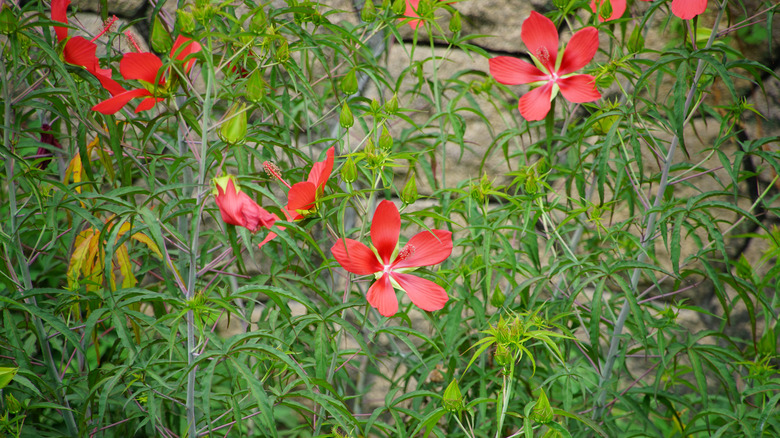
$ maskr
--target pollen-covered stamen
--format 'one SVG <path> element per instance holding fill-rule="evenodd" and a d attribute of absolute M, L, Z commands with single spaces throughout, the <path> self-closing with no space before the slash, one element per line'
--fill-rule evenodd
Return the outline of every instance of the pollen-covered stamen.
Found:
<path fill-rule="evenodd" d="M 93 42 L 97 40 L 97 39 L 108 32 L 110 32 L 114 24 L 117 20 L 117 16 L 112 16 L 111 18 L 104 23 L 103 28 L 100 33 L 99 33 L 90 41 Z M 129 38 L 131 38 L 130 35 Z"/>
<path fill-rule="evenodd" d="M 273 163 L 266 161 L 263 164 L 265 170 L 268 175 L 276 178 L 289 189 L 292 187 L 281 177 L 281 172 L 279 168 Z"/>
<path fill-rule="evenodd" d="M 133 35 L 130 31 L 126 31 L 125 35 L 132 46 L 133 46 L 137 53 L 141 53 L 142 51 L 136 40 Z"/>
<path fill-rule="evenodd" d="M 399 253 L 397 259 L 400 260 L 405 260 L 412 256 L 415 252 L 416 248 L 412 245 L 407 244 Z"/>
<path fill-rule="evenodd" d="M 547 48 L 543 46 L 540 46 L 536 51 L 535 55 L 538 60 L 545 66 L 549 65 L 550 61 L 550 54 Z"/>

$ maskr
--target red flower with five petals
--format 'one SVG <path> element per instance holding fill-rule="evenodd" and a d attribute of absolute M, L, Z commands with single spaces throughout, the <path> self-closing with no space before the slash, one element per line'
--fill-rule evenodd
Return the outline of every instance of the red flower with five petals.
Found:
<path fill-rule="evenodd" d="M 148 52 L 140 53 L 126 53 L 120 62 L 120 72 L 125 79 L 140 81 L 145 88 L 133 89 L 116 95 L 95 105 L 92 109 L 103 114 L 115 114 L 131 100 L 137 97 L 146 97 L 136 108 L 135 113 L 153 108 L 155 104 L 163 100 L 169 95 L 172 81 L 168 81 L 163 71 L 163 64 L 159 57 Z M 170 56 L 179 61 L 184 61 L 189 56 L 201 50 L 201 45 L 197 42 L 180 35 L 173 45 Z M 184 64 L 184 70 L 187 74 L 194 64 L 195 59 L 188 59 Z"/>
<path fill-rule="evenodd" d="M 436 283 L 407 273 L 419 267 L 434 265 L 444 261 L 451 253 L 453 248 L 451 232 L 442 230 L 423 231 L 417 234 L 399 251 L 398 244 L 401 223 L 399 211 L 393 202 L 385 200 L 380 203 L 374 214 L 370 231 L 373 248 L 368 247 L 362 243 L 352 239 L 340 238 L 330 250 L 337 261 L 345 270 L 358 275 L 374 275 L 377 281 L 368 289 L 367 301 L 384 316 L 391 317 L 398 311 L 398 302 L 394 289 L 399 289 L 405 292 L 416 306 L 426 311 L 441 310 L 449 299 L 446 291 Z"/>
<path fill-rule="evenodd" d="M 256 232 L 262 227 L 270 228 L 279 217 L 265 210 L 261 207 L 249 196 L 238 187 L 234 175 L 228 175 L 223 177 L 214 178 L 215 190 L 215 200 L 220 211 L 223 221 L 228 224 L 245 227 L 252 233 Z"/>
<path fill-rule="evenodd" d="M 111 69 L 101 69 L 96 55 L 97 45 L 93 42 L 107 31 L 116 19 L 115 16 L 94 39 L 88 40 L 80 36 L 68 37 L 68 28 L 63 26 L 54 26 L 55 34 L 59 43 L 64 41 L 63 52 L 63 59 L 67 63 L 84 67 L 89 72 L 96 77 L 107 90 L 113 95 L 121 93 L 125 91 L 123 87 L 117 82 L 112 79 L 112 73 Z M 71 0 L 52 0 L 51 5 L 51 20 L 68 25 L 67 10 Z"/>
<path fill-rule="evenodd" d="M 489 60 L 491 75 L 499 82 L 507 85 L 530 84 L 539 86 L 520 98 L 518 105 L 521 115 L 528 120 L 542 120 L 550 110 L 552 102 L 559 90 L 568 101 L 578 103 L 595 101 L 601 97 L 595 85 L 595 78 L 590 75 L 572 73 L 588 64 L 596 53 L 598 46 L 598 31 L 592 27 L 584 28 L 574 34 L 565 50 L 559 56 L 558 49 L 559 41 L 557 29 L 551 20 L 534 11 L 523 24 L 520 37 L 529 50 L 535 65 L 507 56 L 499 56 Z"/>

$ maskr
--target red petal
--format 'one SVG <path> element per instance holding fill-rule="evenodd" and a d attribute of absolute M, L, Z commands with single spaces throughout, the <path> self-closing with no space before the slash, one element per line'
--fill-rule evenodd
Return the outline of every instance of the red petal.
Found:
<path fill-rule="evenodd" d="M 313 165 L 308 177 L 308 182 L 312 183 L 316 186 L 318 194 L 321 194 L 331 174 L 334 162 L 334 147 L 332 147 L 326 151 L 326 159 Z"/>
<path fill-rule="evenodd" d="M 142 111 L 146 111 L 151 109 L 159 102 L 163 101 L 165 98 L 148 97 L 141 102 L 136 108 L 134 112 L 138 113 Z"/>
<path fill-rule="evenodd" d="M 404 254 L 408 252 L 408 256 L 402 260 L 400 258 L 392 265 L 393 269 L 434 265 L 443 262 L 451 253 L 453 248 L 452 241 L 452 233 L 444 230 L 431 230 L 417 233 L 398 254 Z"/>
<path fill-rule="evenodd" d="M 420 0 L 406 0 L 406 9 L 404 13 L 404 17 L 419 17 L 419 14 L 417 12 Z M 417 29 L 422 22 L 423 21 L 413 19 L 408 22 L 412 29 Z"/>
<path fill-rule="evenodd" d="M 301 216 L 298 210 L 306 211 L 311 210 L 315 205 L 317 188 L 313 183 L 307 181 L 294 184 L 289 191 L 287 208 L 293 216 L 297 217 Z"/>
<path fill-rule="evenodd" d="M 111 78 L 111 69 L 98 69 L 97 74 L 93 73 L 98 79 L 103 87 L 113 96 L 123 93 L 127 91 L 116 81 Z"/>
<path fill-rule="evenodd" d="M 557 74 L 560 76 L 568 74 L 580 69 L 589 63 L 595 55 L 599 45 L 598 32 L 595 27 L 587 27 L 575 33 L 564 50 L 561 64 Z"/>
<path fill-rule="evenodd" d="M 165 82 L 161 76 L 158 83 L 158 74 L 162 68 L 162 61 L 156 55 L 146 52 L 142 53 L 129 53 L 125 54 L 120 62 L 120 72 L 125 79 L 130 79 L 141 80 L 151 84 L 161 84 Z"/>
<path fill-rule="evenodd" d="M 136 97 L 151 96 L 151 93 L 145 89 L 133 89 L 116 95 L 93 106 L 92 110 L 108 115 L 116 113 L 131 100 Z"/>
<path fill-rule="evenodd" d="M 504 56 L 499 56 L 489 60 L 489 65 L 490 73 L 498 83 L 510 85 L 524 84 L 544 80 L 548 77 L 534 65 L 529 63 L 512 57 Z"/>
<path fill-rule="evenodd" d="M 373 218 L 371 228 L 371 236 L 373 245 L 385 264 L 389 264 L 392 254 L 397 246 L 400 233 L 400 215 L 397 208 L 393 202 L 384 199 L 376 209 Z"/>
<path fill-rule="evenodd" d="M 441 310 L 448 300 L 448 296 L 445 290 L 437 284 L 431 281 L 412 275 L 393 272 L 392 274 L 393 278 L 402 288 L 416 306 L 425 311 L 432 311 Z"/>
<path fill-rule="evenodd" d="M 367 301 L 378 310 L 380 314 L 386 317 L 392 317 L 398 310 L 398 301 L 394 290 L 389 279 L 389 275 L 386 273 L 370 287 L 367 293 Z"/>
<path fill-rule="evenodd" d="M 544 119 L 551 107 L 551 101 L 552 83 L 548 82 L 542 86 L 532 90 L 521 97 L 518 103 L 518 108 L 522 116 L 527 120 L 532 121 L 536 121 Z"/>
<path fill-rule="evenodd" d="M 592 102 L 602 97 L 595 85 L 595 77 L 582 74 L 560 79 L 557 82 L 560 88 L 562 95 L 568 100 L 575 103 Z"/>
<path fill-rule="evenodd" d="M 707 0 L 672 0 L 671 10 L 674 15 L 684 20 L 691 19 L 696 16 L 701 14 L 706 10 L 707 4 Z"/>
<path fill-rule="evenodd" d="M 550 19 L 534 11 L 532 11 L 528 19 L 523 22 L 521 32 L 521 38 L 529 50 L 531 54 L 537 58 L 551 73 L 554 69 L 554 66 L 557 59 L 558 48 L 559 42 L 557 29 Z"/>
<path fill-rule="evenodd" d="M 69 39 L 65 44 L 63 51 L 63 55 L 64 61 L 71 64 L 85 67 L 88 71 L 93 72 L 97 70 L 98 62 L 96 55 L 97 44 L 91 42 L 80 36 L 76 36 Z"/>
<path fill-rule="evenodd" d="M 215 200 L 220 211 L 223 221 L 228 224 L 240 226 L 246 226 L 246 219 L 243 214 L 240 213 L 242 200 L 239 198 L 239 194 L 236 190 L 232 179 L 227 182 L 224 192 L 220 186 L 217 186 L 218 193 L 215 197 Z"/>
<path fill-rule="evenodd" d="M 51 5 L 51 17 L 53 21 L 68 24 L 67 13 L 67 8 L 70 4 L 70 0 L 52 0 Z M 54 26 L 56 36 L 59 42 L 63 41 L 68 36 L 68 28 L 60 26 Z"/>
<path fill-rule="evenodd" d="M 331 250 L 336 260 L 345 270 L 358 275 L 369 275 L 383 270 L 383 266 L 379 262 L 375 254 L 365 245 L 355 240 L 346 238 L 342 238 L 337 240 Z"/>
<path fill-rule="evenodd" d="M 257 231 L 262 227 L 269 228 L 278 220 L 277 216 L 267 211 L 261 207 L 248 195 L 243 191 L 238 193 L 239 201 L 241 204 L 240 214 L 243 216 L 246 228 L 253 233 Z"/>
<path fill-rule="evenodd" d="M 599 22 L 602 22 L 614 20 L 620 18 L 624 14 L 626 7 L 626 0 L 599 0 L 598 2 L 595 0 L 591 0 L 590 5 L 591 10 L 598 15 Z M 609 1 L 611 5 L 612 9 L 612 14 L 605 20 L 599 13 L 598 7 L 604 4 L 604 1 Z M 651 0 L 643 0 L 646 1 L 653 1 Z"/>
<path fill-rule="evenodd" d="M 189 56 L 194 53 L 200 52 L 202 49 L 201 45 L 196 41 L 182 35 L 179 35 L 173 45 L 171 51 L 171 57 L 179 61 L 184 61 Z M 195 59 L 190 59 L 185 63 L 184 68 L 185 72 L 189 72 L 195 62 Z"/>

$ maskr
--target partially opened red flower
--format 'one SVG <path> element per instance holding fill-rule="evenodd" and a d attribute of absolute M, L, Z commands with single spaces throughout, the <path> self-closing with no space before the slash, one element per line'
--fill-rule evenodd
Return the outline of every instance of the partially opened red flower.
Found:
<path fill-rule="evenodd" d="M 590 0 L 590 6 L 591 10 L 598 15 L 599 22 L 602 22 L 614 20 L 622 17 L 626 9 L 626 0 Z M 605 19 L 600 13 L 600 9 L 606 6 L 608 2 L 612 10 L 612 11 L 609 17 Z M 644 1 L 653 1 L 651 0 L 641 0 Z"/>
<path fill-rule="evenodd" d="M 214 189 L 215 199 L 220 211 L 223 221 L 228 224 L 245 227 L 252 233 L 256 232 L 262 227 L 270 228 L 279 217 L 265 210 L 256 203 L 252 198 L 240 189 L 237 184 L 233 175 L 228 175 L 223 177 L 214 178 L 215 190 Z"/>
<path fill-rule="evenodd" d="M 120 72 L 125 79 L 132 80 L 138 80 L 144 88 L 132 89 L 116 95 L 95 105 L 92 109 L 103 114 L 113 114 L 117 112 L 135 97 L 146 97 L 136 108 L 135 113 L 151 109 L 159 102 L 163 100 L 170 94 L 172 86 L 167 77 L 170 71 L 163 71 L 163 64 L 159 57 L 149 52 L 125 54 L 120 62 Z M 197 42 L 180 35 L 172 46 L 171 57 L 179 61 L 184 61 L 184 71 L 188 74 L 196 59 L 185 60 L 188 56 L 201 50 L 201 45 Z"/>
<path fill-rule="evenodd" d="M 101 69 L 96 55 L 97 45 L 93 42 L 110 29 L 111 25 L 117 20 L 114 16 L 104 27 L 102 31 L 96 36 L 92 40 L 88 40 L 80 36 L 68 37 L 68 28 L 63 26 L 54 26 L 55 33 L 59 44 L 64 42 L 63 51 L 63 58 L 65 62 L 83 67 L 97 78 L 106 89 L 113 95 L 121 93 L 125 91 L 123 87 L 117 82 L 112 79 L 112 73 L 111 69 Z M 67 10 L 71 0 L 52 0 L 51 5 L 51 12 L 52 20 L 68 25 Z"/>
<path fill-rule="evenodd" d="M 582 29 L 574 34 L 565 50 L 559 56 L 558 49 L 559 41 L 557 29 L 551 20 L 532 10 L 530 17 L 522 24 L 521 37 L 529 51 L 534 64 L 506 56 L 495 57 L 489 60 L 490 73 L 498 82 L 509 85 L 528 84 L 538 87 L 523 95 L 519 100 L 518 107 L 521 114 L 526 120 L 542 120 L 550 110 L 552 101 L 559 91 L 569 101 L 577 103 L 596 101 L 601 96 L 595 85 L 595 78 L 590 75 L 572 73 L 590 63 L 598 48 L 598 32 L 593 26 Z"/>
<path fill-rule="evenodd" d="M 672 0 L 671 10 L 674 15 L 685 20 L 691 19 L 705 12 L 707 5 L 707 0 Z"/>
<path fill-rule="evenodd" d="M 403 290 L 415 305 L 426 311 L 441 310 L 449 299 L 446 291 L 436 283 L 407 273 L 420 267 L 434 265 L 444 261 L 451 253 L 453 248 L 451 232 L 443 230 L 424 231 L 417 234 L 399 251 L 398 244 L 401 224 L 399 211 L 393 202 L 385 200 L 380 203 L 374 214 L 370 231 L 373 248 L 355 240 L 346 238 L 339 239 L 330 250 L 337 261 L 345 270 L 358 275 L 374 275 L 377 281 L 368 289 L 367 301 L 384 316 L 393 316 L 398 310 L 398 302 L 394 289 Z"/>
<path fill-rule="evenodd" d="M 326 151 L 326 159 L 313 165 L 306 181 L 293 184 L 289 191 L 287 209 L 290 213 L 293 220 L 301 219 L 316 209 L 316 200 L 323 194 L 325 185 L 331 174 L 334 162 L 334 146 Z"/>

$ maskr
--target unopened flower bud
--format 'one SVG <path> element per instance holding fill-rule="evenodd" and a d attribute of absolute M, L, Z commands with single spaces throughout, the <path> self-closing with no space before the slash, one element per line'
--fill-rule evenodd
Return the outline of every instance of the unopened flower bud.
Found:
<path fill-rule="evenodd" d="M 389 133 L 386 127 L 384 127 L 379 139 L 379 147 L 384 151 L 389 151 L 392 147 L 393 143 L 393 139 Z"/>
<path fill-rule="evenodd" d="M 406 205 L 411 204 L 415 202 L 418 198 L 418 194 L 416 180 L 415 175 L 413 172 L 402 190 L 401 195 L 401 199 Z"/>
<path fill-rule="evenodd" d="M 276 48 L 275 57 L 276 61 L 280 63 L 284 63 L 289 60 L 289 48 L 287 40 L 283 39 L 281 43 L 277 49 Z"/>
<path fill-rule="evenodd" d="M 500 287 L 497 286 L 494 291 L 490 298 L 490 304 L 497 308 L 503 306 L 505 302 L 506 298 L 505 294 L 501 291 Z"/>
<path fill-rule="evenodd" d="M 341 177 L 344 182 L 350 184 L 354 182 L 357 178 L 357 168 L 355 163 L 351 156 L 349 156 L 344 164 L 341 169 Z"/>
<path fill-rule="evenodd" d="M 190 12 L 186 10 L 182 9 L 176 10 L 177 18 L 177 22 L 178 28 L 181 33 L 187 34 L 191 34 L 195 29 L 195 24 L 196 24 L 194 15 Z"/>
<path fill-rule="evenodd" d="M 11 393 L 7 393 L 5 397 L 7 411 L 12 414 L 16 414 L 20 412 L 22 407 L 19 401 Z"/>
<path fill-rule="evenodd" d="M 388 101 L 385 104 L 385 111 L 389 114 L 395 114 L 398 110 L 398 103 L 397 94 L 394 94 L 392 98 Z"/>
<path fill-rule="evenodd" d="M 502 367 L 508 367 L 514 359 L 510 348 L 502 343 L 498 343 L 496 346 L 496 350 L 494 358 L 497 364 Z"/>
<path fill-rule="evenodd" d="M 459 12 L 456 10 L 453 14 L 450 20 L 449 25 L 449 30 L 454 33 L 455 33 L 459 32 L 462 28 L 461 18 Z"/>
<path fill-rule="evenodd" d="M 553 0 L 552 2 L 555 7 L 562 10 L 565 10 L 568 5 L 570 0 Z"/>
<path fill-rule="evenodd" d="M 9 35 L 15 32 L 17 28 L 17 23 L 18 21 L 14 13 L 8 4 L 4 3 L 0 12 L 0 34 Z"/>
<path fill-rule="evenodd" d="M 442 404 L 445 411 L 453 413 L 462 411 L 464 408 L 463 397 L 456 379 L 453 379 L 452 381 L 445 390 L 442 397 Z"/>
<path fill-rule="evenodd" d="M 347 129 L 351 128 L 354 124 L 354 118 L 348 104 L 345 102 L 342 107 L 340 114 L 339 121 L 340 124 L 343 128 Z"/>
<path fill-rule="evenodd" d="M 150 39 L 151 39 L 151 45 L 154 50 L 158 52 L 163 52 L 167 53 L 171 48 L 173 44 L 173 40 L 157 15 L 156 14 L 153 20 Z"/>
<path fill-rule="evenodd" d="M 247 118 L 246 103 L 235 103 L 225 115 L 223 122 L 218 132 L 219 137 L 226 143 L 231 145 L 244 144 L 247 130 Z"/>
<path fill-rule="evenodd" d="M 380 104 L 379 103 L 376 99 L 372 99 L 371 104 L 370 102 L 370 107 L 373 113 L 379 113 L 381 108 Z"/>
<path fill-rule="evenodd" d="M 347 95 L 355 94 L 358 90 L 358 84 L 355 69 L 350 69 L 342 79 L 340 83 L 340 87 L 342 91 Z"/>
<path fill-rule="evenodd" d="M 611 0 L 602 0 L 599 4 L 597 1 L 599 15 L 602 19 L 607 20 L 612 16 L 613 10 L 611 3 Z"/>
<path fill-rule="evenodd" d="M 364 4 L 363 8 L 361 12 L 361 17 L 362 21 L 367 22 L 372 22 L 375 18 L 377 14 L 376 8 L 372 0 L 366 0 Z"/>
<path fill-rule="evenodd" d="M 263 100 L 267 92 L 267 86 L 262 73 L 259 69 L 254 71 L 247 80 L 246 85 L 245 95 L 248 100 L 254 103 L 257 103 Z"/>
<path fill-rule="evenodd" d="M 540 389 L 540 394 L 538 399 L 530 415 L 531 419 L 539 423 L 545 424 L 551 422 L 553 419 L 553 410 L 545 393 L 543 389 Z"/>
<path fill-rule="evenodd" d="M 392 11 L 397 15 L 402 15 L 405 13 L 406 9 L 407 0 L 394 0 L 392 6 Z"/>
<path fill-rule="evenodd" d="M 644 48 L 645 44 L 645 40 L 642 34 L 642 28 L 636 25 L 629 38 L 627 46 L 630 51 L 635 53 L 641 52 Z"/>

